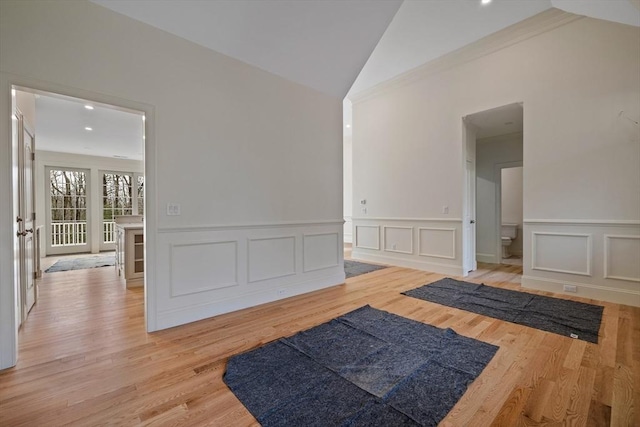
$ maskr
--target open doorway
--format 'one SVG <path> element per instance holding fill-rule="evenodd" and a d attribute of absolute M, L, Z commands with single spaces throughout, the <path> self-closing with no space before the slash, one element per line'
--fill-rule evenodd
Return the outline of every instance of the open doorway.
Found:
<path fill-rule="evenodd" d="M 144 142 L 145 116 L 142 112 L 98 102 L 23 87 L 13 86 L 12 91 L 14 116 L 13 133 L 19 146 L 30 146 L 31 152 L 19 158 L 30 159 L 29 168 L 20 172 L 20 200 L 16 209 L 24 214 L 17 217 L 24 224 L 24 236 L 20 236 L 18 296 L 20 312 L 19 326 L 27 320 L 27 315 L 37 297 L 38 278 L 45 274 L 54 274 L 62 271 L 109 266 L 115 277 L 122 276 L 124 285 L 130 286 L 126 276 L 135 270 L 138 274 L 135 285 L 143 287 L 144 261 L 144 173 Z M 122 226 L 123 230 L 136 229 L 141 238 L 137 238 L 131 249 L 134 257 L 125 270 L 125 260 L 129 260 L 128 255 L 116 256 L 118 222 L 125 224 L 135 222 L 133 226 Z M 23 169 L 26 164 L 22 159 L 18 166 Z M 32 204 L 24 203 L 23 199 L 32 200 Z M 121 251 L 127 246 L 122 242 Z"/>
<path fill-rule="evenodd" d="M 463 247 L 465 272 L 471 271 L 477 262 L 499 264 L 503 262 L 503 255 L 522 258 L 521 239 L 522 231 L 523 135 L 523 105 L 519 102 L 467 115 L 463 118 L 465 174 L 463 232 Z M 519 181 L 507 172 L 508 195 L 512 195 L 519 185 L 520 199 L 513 201 L 509 198 L 509 205 L 504 207 L 510 209 L 503 220 L 502 186 L 503 182 L 502 171 L 520 167 Z M 514 219 L 510 214 L 515 211 L 520 213 L 519 220 Z"/>
<path fill-rule="evenodd" d="M 523 241 L 523 171 L 522 162 L 514 162 L 520 166 L 513 166 L 507 165 L 499 168 L 500 177 L 498 195 L 497 199 L 500 204 L 500 261 L 501 264 L 522 265 Z"/>

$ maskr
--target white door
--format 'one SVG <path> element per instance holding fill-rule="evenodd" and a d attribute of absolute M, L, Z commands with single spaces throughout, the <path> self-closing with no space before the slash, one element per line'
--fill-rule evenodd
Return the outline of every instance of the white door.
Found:
<path fill-rule="evenodd" d="M 476 182 L 475 163 L 472 159 L 467 159 L 465 168 L 466 194 L 466 207 L 463 222 L 463 234 L 466 240 L 464 247 L 464 258 L 463 263 L 465 274 L 476 269 L 477 269 L 476 254 L 476 238 L 475 215 L 475 210 L 476 202 L 475 198 L 476 192 Z"/>
<path fill-rule="evenodd" d="M 16 111 L 20 149 L 18 165 L 19 183 L 19 214 L 16 219 L 19 223 L 18 227 L 21 299 L 21 320 L 24 321 L 35 303 L 37 296 L 35 273 L 36 257 L 34 233 L 35 209 L 34 199 L 35 195 L 34 185 L 35 141 L 34 133 L 25 125 L 23 116 Z"/>

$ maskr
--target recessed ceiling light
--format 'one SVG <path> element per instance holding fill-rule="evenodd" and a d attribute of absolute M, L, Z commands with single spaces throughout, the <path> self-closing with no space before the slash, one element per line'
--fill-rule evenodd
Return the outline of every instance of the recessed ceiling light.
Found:
<path fill-rule="evenodd" d="M 85 130 L 88 131 L 92 131 L 93 130 L 92 127 L 85 127 Z"/>
<path fill-rule="evenodd" d="M 83 107 L 88 110 L 92 110 L 95 108 L 91 105 L 88 105 L 88 104 Z"/>
<path fill-rule="evenodd" d="M 481 4 L 485 5 L 490 3 L 493 0 L 481 0 Z"/>

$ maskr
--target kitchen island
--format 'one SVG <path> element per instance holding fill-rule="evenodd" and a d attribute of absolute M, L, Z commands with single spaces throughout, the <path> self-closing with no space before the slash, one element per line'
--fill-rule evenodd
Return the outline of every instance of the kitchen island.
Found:
<path fill-rule="evenodd" d="M 141 216 L 121 216 L 116 218 L 115 225 L 115 247 L 116 267 L 119 276 L 124 282 L 127 288 L 140 287 L 144 285 L 144 229 Z"/>

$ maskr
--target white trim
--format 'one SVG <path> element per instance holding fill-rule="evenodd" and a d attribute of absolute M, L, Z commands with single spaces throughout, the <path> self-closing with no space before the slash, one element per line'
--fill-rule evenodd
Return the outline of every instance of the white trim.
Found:
<path fill-rule="evenodd" d="M 345 220 L 341 219 L 335 220 L 297 221 L 270 222 L 260 223 L 228 224 L 217 224 L 207 225 L 160 227 L 157 229 L 158 233 L 191 232 L 215 231 L 248 229 L 273 228 L 286 228 L 308 226 L 315 226 L 344 224 Z"/>
<path fill-rule="evenodd" d="M 341 243 L 339 237 L 339 232 L 326 232 L 324 233 L 303 233 L 302 238 L 302 272 L 304 273 L 338 267 L 340 264 L 340 257 Z M 306 269 L 305 266 L 306 253 L 305 248 L 305 241 L 306 237 L 321 236 L 326 235 L 337 235 L 336 241 L 337 239 L 338 246 L 336 250 L 337 263 L 336 264 L 313 268 L 311 269 Z"/>
<path fill-rule="evenodd" d="M 380 250 L 380 226 L 378 225 L 355 225 L 354 227 L 355 231 L 354 236 L 355 240 L 355 244 L 354 247 L 357 248 L 365 249 Z M 358 244 L 358 227 L 367 228 L 376 228 L 377 230 L 377 247 L 374 247 L 362 246 Z"/>
<path fill-rule="evenodd" d="M 401 258 L 383 255 L 376 253 L 361 252 L 356 250 L 352 251 L 352 259 L 357 260 L 367 261 L 394 266 L 397 266 L 448 275 L 461 276 L 463 272 L 462 267 L 459 265 L 435 263 L 413 258 Z"/>
<path fill-rule="evenodd" d="M 615 303 L 640 307 L 640 291 L 636 291 L 618 288 L 580 283 L 570 281 L 545 278 L 528 276 L 523 275 L 521 283 L 524 288 L 548 291 L 556 293 L 576 296 Z M 563 285 L 569 285 L 576 286 L 578 293 L 566 293 L 563 289 Z"/>
<path fill-rule="evenodd" d="M 462 218 L 412 218 L 390 217 L 352 217 L 352 221 L 367 221 L 365 220 L 374 221 L 392 221 L 415 222 L 462 222 Z"/>
<path fill-rule="evenodd" d="M 522 224 L 529 225 L 572 225 L 581 226 L 585 225 L 594 226 L 640 226 L 640 221 L 634 220 L 616 220 L 594 219 L 584 220 L 586 219 L 524 219 Z"/>
<path fill-rule="evenodd" d="M 592 276 L 591 271 L 592 255 L 592 235 L 590 234 L 562 233 L 550 232 L 532 232 L 531 247 L 532 248 L 531 269 L 536 270 L 554 272 L 562 273 L 585 276 Z M 587 238 L 587 271 L 585 272 L 549 268 L 541 267 L 536 265 L 536 235 L 564 236 L 571 237 L 583 237 Z"/>
<path fill-rule="evenodd" d="M 296 252 L 297 240 L 295 235 L 287 235 L 285 236 L 264 237 L 258 238 L 247 238 L 247 283 L 253 283 L 276 279 L 279 278 L 293 276 L 297 274 Z M 257 279 L 252 280 L 250 272 L 251 262 L 251 247 L 250 243 L 254 241 L 273 240 L 280 240 L 283 239 L 293 239 L 293 249 L 292 253 L 293 259 L 293 272 L 283 274 L 269 277 L 265 277 Z"/>
<path fill-rule="evenodd" d="M 169 248 L 169 260 L 170 280 L 169 284 L 170 288 L 170 297 L 172 298 L 210 291 L 231 287 L 239 285 L 238 278 L 239 269 L 238 268 L 238 240 L 228 240 L 224 241 L 203 241 L 179 243 L 170 243 Z M 235 249 L 235 276 L 236 280 L 233 282 L 211 286 L 206 286 L 187 292 L 176 292 L 174 285 L 174 264 L 173 260 L 174 254 L 174 248 L 178 247 L 197 246 L 216 244 L 223 244 L 226 243 L 234 243 Z"/>
<path fill-rule="evenodd" d="M 349 97 L 354 105 L 367 100 L 381 95 L 386 92 L 409 84 L 435 74 L 486 56 L 500 50 L 524 41 L 584 17 L 552 8 L 494 33 L 481 39 L 399 75 L 353 95 Z"/>
<path fill-rule="evenodd" d="M 418 246 L 419 244 L 418 253 L 419 256 L 431 257 L 447 259 L 456 259 L 456 228 L 448 228 L 426 227 L 419 227 L 418 230 Z M 452 256 L 433 254 L 429 254 L 422 252 L 420 233 L 423 230 L 448 231 L 452 231 Z"/>
<path fill-rule="evenodd" d="M 390 252 L 406 254 L 413 255 L 414 245 L 414 240 L 413 231 L 414 227 L 410 226 L 388 226 L 384 225 L 383 228 L 382 235 L 383 239 L 382 248 L 384 252 Z M 410 236 L 410 243 L 411 251 L 404 251 L 391 249 L 387 249 L 386 245 L 387 239 L 386 232 L 387 228 L 396 229 L 407 229 L 411 231 Z"/>
<path fill-rule="evenodd" d="M 635 282 L 640 282 L 640 278 L 627 277 L 621 276 L 614 276 L 609 274 L 609 266 L 610 250 L 609 241 L 612 239 L 635 239 L 640 240 L 640 236 L 634 235 L 614 235 L 604 234 L 604 278 L 614 279 Z"/>

